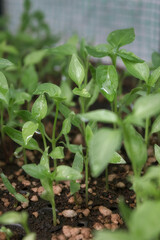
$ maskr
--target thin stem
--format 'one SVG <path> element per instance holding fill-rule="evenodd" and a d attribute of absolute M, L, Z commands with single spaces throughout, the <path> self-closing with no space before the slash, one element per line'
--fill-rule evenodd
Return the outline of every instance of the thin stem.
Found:
<path fill-rule="evenodd" d="M 52 150 L 55 148 L 56 144 L 56 136 L 55 138 L 56 131 L 56 127 L 58 116 L 59 106 L 59 102 L 56 102 L 56 110 L 54 122 L 52 136 Z M 57 166 L 57 162 L 55 158 L 54 160 L 54 168 L 55 170 Z"/>
<path fill-rule="evenodd" d="M 2 104 L 1 105 L 1 118 L 0 119 L 1 131 L 2 143 L 4 138 L 3 126 L 3 122 L 4 108 Z"/>
<path fill-rule="evenodd" d="M 23 147 L 23 153 L 24 159 L 24 163 L 27 164 L 27 162 L 26 151 Z"/>
<path fill-rule="evenodd" d="M 111 102 L 111 109 L 113 113 L 114 111 L 114 102 Z M 113 123 L 113 128 L 116 129 L 116 125 L 117 124 Z"/>
<path fill-rule="evenodd" d="M 84 82 L 85 86 L 86 87 L 88 80 L 88 71 L 89 63 L 88 58 L 86 58 L 86 62 L 85 73 L 85 78 Z"/>
<path fill-rule="evenodd" d="M 57 224 L 56 211 L 55 204 L 55 200 L 54 191 L 53 193 L 53 197 L 51 201 L 52 208 L 53 220 L 53 225 L 56 226 Z"/>
<path fill-rule="evenodd" d="M 85 202 L 86 200 L 86 207 L 88 207 L 88 159 L 89 161 L 88 157 L 88 153 L 86 153 L 85 164 L 85 186 L 86 184 L 85 191 L 85 196 L 86 194 L 85 198 L 86 196 Z"/>
<path fill-rule="evenodd" d="M 150 122 L 150 118 L 148 118 L 146 119 L 145 128 L 145 140 L 146 146 L 148 146 L 149 134 L 149 128 Z M 150 86 L 148 86 L 147 93 L 148 96 L 150 93 Z"/>
<path fill-rule="evenodd" d="M 109 188 L 108 181 L 108 165 L 105 170 L 105 176 L 106 186 L 106 190 L 110 189 Z"/>
<path fill-rule="evenodd" d="M 43 127 L 41 126 L 43 126 L 41 122 L 39 122 L 39 129 L 41 133 L 43 141 L 44 147 L 44 151 L 47 147 L 47 142 L 46 144 L 45 134 L 43 130 Z"/>

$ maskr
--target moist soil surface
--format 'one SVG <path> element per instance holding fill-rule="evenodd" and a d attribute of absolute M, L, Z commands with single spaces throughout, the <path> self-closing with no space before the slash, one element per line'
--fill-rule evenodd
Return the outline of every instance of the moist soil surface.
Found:
<path fill-rule="evenodd" d="M 28 221 L 29 227 L 32 232 L 36 232 L 37 236 L 37 240 L 64 240 L 68 239 L 73 240 L 93 239 L 94 234 L 94 230 L 108 229 L 113 230 L 120 228 L 126 228 L 119 211 L 118 206 L 119 197 L 122 196 L 129 207 L 134 208 L 136 204 L 135 194 L 131 188 L 131 184 L 129 180 L 129 176 L 134 175 L 129 161 L 122 144 L 122 147 L 120 153 L 127 162 L 125 165 L 109 165 L 108 173 L 109 189 L 106 189 L 106 186 L 104 173 L 99 177 L 95 179 L 89 177 L 89 187 L 88 191 L 89 195 L 88 207 L 85 203 L 85 189 L 84 178 L 80 181 L 81 186 L 80 190 L 76 197 L 76 203 L 73 196 L 70 195 L 70 191 L 69 182 L 59 182 L 53 186 L 55 194 L 56 207 L 57 213 L 57 226 L 53 227 L 52 212 L 51 205 L 40 197 L 43 190 L 39 180 L 34 179 L 26 174 L 21 167 L 24 163 L 23 156 L 9 160 L 17 146 L 6 136 L 3 146 L 0 143 L 0 167 L 15 188 L 17 192 L 22 194 L 28 198 L 29 204 L 16 202 L 15 198 L 11 195 L 5 187 L 1 179 L 0 180 L 0 215 L 10 210 L 20 211 L 24 210 L 27 211 L 29 216 Z M 14 235 L 11 239 L 14 240 L 21 240 L 25 235 L 24 229 L 19 224 L 6 226 L 11 229 Z M 153 146 L 157 141 L 157 137 L 153 136 L 149 143 L 151 144 L 148 148 L 148 160 L 144 169 L 146 170 L 148 165 L 155 164 L 156 161 L 153 155 Z M 26 151 L 28 163 L 39 163 L 41 156 L 35 151 Z M 82 144 L 83 142 L 81 135 L 73 128 L 73 129 L 70 135 L 71 143 L 78 144 Z M 63 164 L 71 166 L 73 161 L 73 155 L 66 149 L 65 159 L 57 164 Z M 105 108 L 107 105 L 102 96 L 100 96 L 97 103 L 92 109 Z M 45 123 L 47 133 L 52 133 L 53 119 L 48 118 Z M 4 235 L 0 233 L 0 240 L 6 239 Z M 39 135 L 37 139 L 40 145 L 42 144 Z M 57 132 L 61 126 L 61 125 L 60 122 L 57 126 Z M 53 170 L 52 163 L 51 165 L 51 170 Z M 72 110 L 76 112 L 76 108 Z"/>

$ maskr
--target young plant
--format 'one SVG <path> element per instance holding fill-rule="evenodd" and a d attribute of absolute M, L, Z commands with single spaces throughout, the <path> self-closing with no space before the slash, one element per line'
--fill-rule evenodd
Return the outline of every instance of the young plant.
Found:
<path fill-rule="evenodd" d="M 13 235 L 13 233 L 10 229 L 5 227 L 6 226 L 2 226 L 0 229 L 0 233 L 1 232 L 5 233 L 6 239 L 9 240 L 10 240 L 10 239 Z"/>
<path fill-rule="evenodd" d="M 36 238 L 36 234 L 32 232 L 30 232 L 27 221 L 28 219 L 28 213 L 23 211 L 19 213 L 18 212 L 10 211 L 8 212 L 7 212 L 0 216 L 0 224 L 7 225 L 21 224 L 25 231 L 26 235 L 22 240 L 35 240 Z"/>
<path fill-rule="evenodd" d="M 57 167 L 53 172 L 50 171 L 49 162 L 48 148 L 46 148 L 41 159 L 40 164 L 36 165 L 37 164 L 28 164 L 23 166 L 24 171 L 31 176 L 37 179 L 39 179 L 44 189 L 44 191 L 41 196 L 44 199 L 50 202 L 52 207 L 53 219 L 53 224 L 55 227 L 57 223 L 56 212 L 55 198 L 53 188 L 53 181 L 75 181 L 82 178 L 81 174 L 78 171 L 70 167 L 62 165 Z"/>

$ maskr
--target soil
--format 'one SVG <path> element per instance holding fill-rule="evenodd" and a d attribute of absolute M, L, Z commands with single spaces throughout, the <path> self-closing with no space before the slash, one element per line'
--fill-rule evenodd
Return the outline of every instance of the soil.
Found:
<path fill-rule="evenodd" d="M 28 193 L 29 204 L 23 204 L 16 202 L 14 197 L 6 189 L 1 179 L 0 180 L 0 215 L 10 210 L 20 211 L 24 210 L 28 212 L 29 217 L 28 221 L 30 230 L 37 233 L 37 240 L 63 240 L 67 239 L 74 240 L 92 239 L 94 234 L 94 230 L 99 230 L 104 228 L 114 230 L 118 228 L 126 228 L 119 211 L 118 206 L 119 197 L 123 196 L 127 204 L 130 208 L 134 208 L 136 204 L 135 194 L 131 188 L 131 184 L 129 181 L 128 177 L 133 174 L 132 168 L 124 150 L 123 145 L 120 153 L 127 159 L 127 164 L 123 165 L 109 165 L 109 190 L 106 189 L 105 184 L 105 178 L 103 173 L 98 179 L 89 178 L 89 202 L 87 208 L 85 205 L 85 189 L 84 178 L 81 182 L 81 187 L 79 192 L 77 195 L 77 203 L 74 202 L 74 197 L 70 195 L 69 182 L 60 182 L 53 186 L 55 191 L 56 197 L 55 196 L 56 203 L 58 223 L 56 227 L 53 226 L 52 215 L 52 211 L 50 203 L 40 198 L 40 195 L 43 190 L 39 181 L 28 176 L 21 168 L 23 164 L 23 157 L 12 159 L 12 162 L 9 161 L 11 155 L 16 147 L 14 143 L 6 137 L 5 145 L 0 145 L 0 167 L 16 189 L 16 191 L 26 196 Z M 14 236 L 10 239 L 15 240 L 21 240 L 25 235 L 24 229 L 19 224 L 6 226 L 13 230 Z M 155 135 L 151 140 L 151 144 L 148 149 L 148 161 L 146 165 L 155 164 L 155 159 L 153 156 L 153 145 L 157 140 Z M 39 163 L 40 158 L 39 154 L 35 151 L 26 151 L 28 160 L 28 163 L 33 162 Z M 71 165 L 73 161 L 73 156 L 67 150 L 65 161 L 58 164 L 64 164 Z M 71 136 L 74 142 L 77 143 L 82 140 L 80 134 L 73 129 Z M 106 103 L 103 102 L 104 98 L 100 97 L 99 102 L 94 108 L 95 109 L 99 108 L 99 106 L 103 107 Z M 47 128 L 49 133 L 52 126 L 51 119 L 48 119 L 46 123 L 46 130 Z M 4 235 L 0 234 L 0 239 L 5 239 Z M 69 214 L 73 214 L 75 217 L 68 217 Z M 5 146 L 5 151 L 3 150 Z"/>

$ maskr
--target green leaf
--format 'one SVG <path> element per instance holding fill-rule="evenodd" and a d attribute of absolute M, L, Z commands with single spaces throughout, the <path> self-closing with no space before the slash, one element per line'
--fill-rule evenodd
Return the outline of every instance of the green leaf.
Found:
<path fill-rule="evenodd" d="M 39 95 L 42 94 L 47 93 L 51 98 L 56 99 L 61 96 L 61 90 L 57 85 L 50 83 L 42 83 L 44 84 L 40 84 L 37 88 L 34 93 L 35 95 Z"/>
<path fill-rule="evenodd" d="M 135 63 L 125 59 L 122 59 L 124 64 L 125 64 L 126 68 L 127 68 L 128 72 L 136 78 L 141 79 L 139 80 L 144 80 L 147 84 L 149 76 L 149 68 L 146 62 L 140 63 Z"/>
<path fill-rule="evenodd" d="M 90 126 L 89 127 L 89 123 L 85 129 L 85 140 L 88 147 L 89 145 L 91 140 L 93 136 L 93 132 Z"/>
<path fill-rule="evenodd" d="M 16 116 L 19 116 L 22 120 L 26 121 L 30 121 L 34 119 L 33 118 L 31 112 L 30 112 L 26 110 L 17 110 L 19 111 L 15 111 Z"/>
<path fill-rule="evenodd" d="M 24 62 L 25 66 L 33 65 L 37 64 L 42 61 L 42 60 L 47 54 L 48 49 L 47 51 L 47 49 L 43 49 L 41 50 L 37 50 L 30 53 L 24 58 Z"/>
<path fill-rule="evenodd" d="M 80 88 L 81 85 L 84 79 L 85 75 L 84 67 L 82 65 L 78 59 L 79 58 L 75 55 L 77 54 L 73 54 L 69 65 L 68 73 L 70 78 L 76 83 L 79 88 Z"/>
<path fill-rule="evenodd" d="M 156 159 L 160 165 L 160 148 L 156 143 L 154 146 L 155 155 Z"/>
<path fill-rule="evenodd" d="M 89 92 L 84 88 L 83 89 L 75 88 L 74 87 L 73 92 L 74 94 L 85 98 L 90 98 L 91 96 Z"/>
<path fill-rule="evenodd" d="M 141 205 L 132 213 L 129 223 L 129 227 L 130 231 L 135 237 L 135 239 L 143 239 L 147 240 L 154 239 L 158 238 L 158 237 L 160 233 L 160 224 L 159 220 L 160 210 L 160 202 L 158 201 L 154 201 L 150 200 L 152 201 L 147 201 Z"/>
<path fill-rule="evenodd" d="M 95 235 L 95 239 L 98 240 L 106 240 L 104 239 L 109 240 L 134 240 L 131 235 L 127 232 L 123 232 L 125 231 L 123 230 L 124 231 L 120 230 L 112 232 L 108 230 L 104 230 L 100 231 L 97 231 Z"/>
<path fill-rule="evenodd" d="M 67 166 L 61 165 L 62 166 L 58 166 L 56 172 L 55 180 L 58 181 L 65 181 L 70 180 L 74 181 L 82 178 L 82 175 L 79 173 L 80 172 L 72 168 Z"/>
<path fill-rule="evenodd" d="M 32 116 L 38 121 L 42 120 L 46 115 L 47 113 L 47 102 L 45 97 L 43 93 L 42 95 L 40 95 L 34 103 L 32 107 Z"/>
<path fill-rule="evenodd" d="M 125 50 L 126 49 L 120 49 L 119 51 L 118 49 L 117 55 L 123 59 L 133 62 L 138 63 L 142 63 L 145 61 L 143 60 L 138 57 L 133 53 Z"/>
<path fill-rule="evenodd" d="M 150 134 L 152 134 L 160 131 L 160 114 L 155 120 L 152 125 L 151 132 Z"/>
<path fill-rule="evenodd" d="M 57 147 L 48 155 L 53 159 L 63 159 L 64 157 L 64 147 Z"/>
<path fill-rule="evenodd" d="M 23 85 L 28 91 L 28 92 L 32 94 L 35 90 L 37 86 L 38 80 L 38 75 L 33 65 L 30 65 L 28 68 L 24 69 L 24 71 L 22 73 L 21 81 Z"/>
<path fill-rule="evenodd" d="M 108 101 L 112 102 L 113 101 L 117 91 L 118 83 L 118 77 L 117 72 L 114 66 L 113 65 L 103 66 L 105 65 L 101 65 L 97 67 L 96 72 L 96 81 L 102 94 L 108 99 Z"/>
<path fill-rule="evenodd" d="M 116 152 L 113 154 L 112 160 L 111 158 L 110 163 L 113 164 L 126 164 L 126 162 L 122 157 L 121 155 Z"/>
<path fill-rule="evenodd" d="M 62 45 L 61 45 L 54 48 L 49 49 L 49 54 L 56 54 L 60 55 L 59 54 L 61 55 L 68 56 L 73 54 L 76 53 L 77 50 L 75 45 L 73 44 L 67 43 Z"/>
<path fill-rule="evenodd" d="M 0 72 L 0 93 L 4 95 L 8 92 L 8 84 L 6 78 L 2 72 Z"/>
<path fill-rule="evenodd" d="M 9 224 L 7 225 L 12 224 L 22 223 L 23 222 L 23 218 L 25 214 L 26 218 L 28 217 L 28 213 L 26 212 L 19 212 L 21 213 L 13 211 L 8 211 L 10 212 L 7 212 L 0 216 L 0 223 L 3 224 Z"/>
<path fill-rule="evenodd" d="M 9 59 L 0 58 L 0 70 L 13 66 L 13 63 L 8 60 Z"/>
<path fill-rule="evenodd" d="M 103 128 L 102 128 L 95 133 L 90 143 L 89 152 L 90 158 L 90 162 L 91 172 L 93 177 L 98 177 L 105 169 L 109 163 L 113 156 L 115 151 L 118 150 L 121 144 L 121 131 L 119 130 L 114 130 Z"/>
<path fill-rule="evenodd" d="M 43 154 L 40 161 L 40 165 L 46 168 L 47 171 L 50 172 L 49 160 L 48 153 L 48 146 L 43 153 Z"/>
<path fill-rule="evenodd" d="M 141 97 L 135 102 L 133 110 L 133 117 L 136 117 L 138 119 L 143 119 L 154 116 L 155 115 L 160 112 L 160 106 L 159 108 L 160 99 L 160 95 L 159 93 L 157 94 L 152 94 L 145 96 Z"/>
<path fill-rule="evenodd" d="M 37 122 L 30 121 L 26 122 L 23 126 L 22 131 L 22 136 L 25 143 L 26 146 L 27 144 L 32 137 L 35 132 L 36 131 L 38 127 L 38 123 Z"/>
<path fill-rule="evenodd" d="M 70 183 L 70 194 L 72 195 L 80 190 L 80 183 L 79 183 L 72 181 Z"/>
<path fill-rule="evenodd" d="M 90 106 L 95 103 L 97 99 L 99 94 L 99 88 L 97 84 L 96 83 L 95 79 L 91 79 L 87 85 L 86 88 L 88 92 L 89 92 L 91 96 L 90 98 L 86 99 L 85 100 L 86 112 Z"/>
<path fill-rule="evenodd" d="M 76 170 L 81 173 L 83 170 L 83 157 L 81 153 L 80 152 L 76 152 L 72 166 L 72 168 Z"/>
<path fill-rule="evenodd" d="M 46 167 L 40 164 L 39 165 L 33 164 L 25 164 L 27 165 L 23 165 L 22 167 L 25 172 L 32 177 L 36 178 L 37 179 L 49 178 L 50 177 L 50 173 L 48 171 Z"/>
<path fill-rule="evenodd" d="M 25 240 L 36 240 L 36 233 L 32 233 L 34 232 L 28 234 L 22 239 Z"/>
<path fill-rule="evenodd" d="M 96 46 L 86 46 L 86 47 L 88 54 L 94 57 L 101 58 L 107 56 L 109 56 L 111 53 L 112 47 L 108 44 L 100 44 Z"/>
<path fill-rule="evenodd" d="M 157 81 L 160 77 L 160 66 L 152 72 L 148 80 L 147 86 L 148 85 L 152 87 L 154 86 Z"/>
<path fill-rule="evenodd" d="M 156 52 L 153 52 L 152 55 L 152 62 L 155 68 L 158 68 L 160 65 L 160 53 Z"/>
<path fill-rule="evenodd" d="M 147 150 L 146 145 L 141 135 L 136 131 L 132 125 L 128 124 L 124 124 L 123 130 L 124 138 L 124 143 L 127 154 L 131 161 L 134 173 L 137 176 L 139 176 L 143 167 L 146 162 L 147 158 Z"/>
<path fill-rule="evenodd" d="M 15 99 L 14 104 L 16 104 L 21 105 L 25 103 L 25 101 L 30 102 L 31 98 L 31 95 L 25 92 L 23 92 L 18 90 L 16 91 L 15 92 L 15 97 L 14 95 Z"/>
<path fill-rule="evenodd" d="M 114 113 L 112 111 L 100 109 L 101 110 L 94 110 L 87 113 L 82 114 L 78 114 L 78 115 L 81 119 L 81 120 L 85 121 L 89 121 L 89 120 L 98 122 L 111 123 L 118 123 L 118 116 Z"/>
<path fill-rule="evenodd" d="M 69 133 L 71 129 L 71 120 L 69 117 L 67 118 L 63 121 L 62 130 L 62 134 L 64 134 L 64 135 Z"/>
<path fill-rule="evenodd" d="M 13 194 L 17 201 L 22 202 L 28 202 L 28 200 L 22 195 L 18 193 L 17 193 L 15 189 L 7 178 L 3 173 L 4 172 L 0 173 L 0 175 L 5 186 L 9 192 L 9 193 Z"/>
<path fill-rule="evenodd" d="M 108 35 L 107 40 L 113 47 L 119 48 L 125 45 L 129 44 L 134 41 L 135 37 L 135 33 L 133 28 L 127 28 L 129 29 L 124 29 L 116 30 L 112 32 Z"/>
<path fill-rule="evenodd" d="M 36 150 L 40 151 L 40 149 L 36 140 L 34 139 L 30 139 L 30 141 L 26 144 L 28 145 L 25 145 L 22 135 L 23 134 L 19 131 L 11 127 L 5 126 L 3 129 L 4 132 L 15 142 L 21 146 L 22 146 L 27 149 L 32 150 Z"/>

